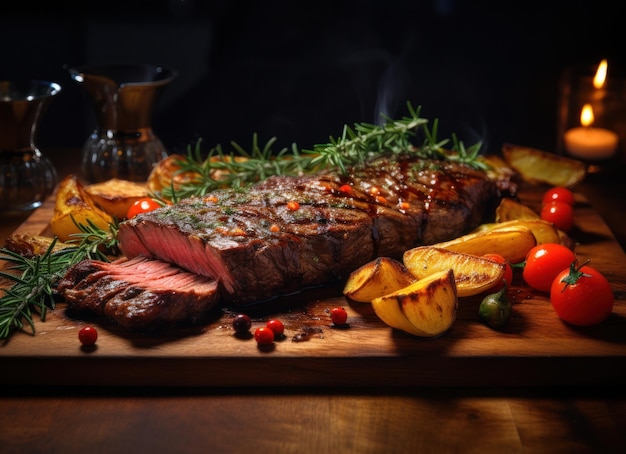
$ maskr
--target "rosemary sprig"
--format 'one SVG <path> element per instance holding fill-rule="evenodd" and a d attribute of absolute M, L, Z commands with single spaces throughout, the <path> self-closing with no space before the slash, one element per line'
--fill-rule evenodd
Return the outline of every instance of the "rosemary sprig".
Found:
<path fill-rule="evenodd" d="M 409 102 L 408 107 L 410 115 L 399 120 L 394 120 L 384 115 L 380 116 L 384 122 L 380 125 L 365 123 L 356 123 L 353 128 L 345 124 L 341 138 L 329 137 L 329 143 L 315 145 L 312 150 L 304 151 L 316 156 L 312 161 L 313 165 L 328 168 L 336 167 L 341 173 L 346 174 L 348 167 L 359 167 L 365 165 L 369 161 L 382 153 L 391 153 L 395 155 L 407 154 L 415 149 L 412 140 L 416 134 L 416 130 L 427 125 L 428 120 L 421 118 L 419 109 L 415 110 Z M 431 157 L 431 149 L 436 147 L 429 143 L 429 147 L 424 149 L 421 157 Z"/>
<path fill-rule="evenodd" d="M 291 153 L 288 148 L 283 148 L 276 153 L 272 148 L 277 138 L 271 138 L 262 148 L 259 143 L 257 134 L 254 134 L 250 153 L 234 141 L 230 143 L 234 150 L 229 153 L 225 153 L 219 144 L 210 150 L 207 158 L 202 158 L 201 140 L 197 141 L 194 148 L 188 147 L 186 158 L 175 162 L 180 167 L 176 174 L 184 174 L 195 175 L 192 181 L 177 188 L 172 187 L 166 188 L 161 192 L 163 197 L 174 201 L 193 196 L 202 196 L 213 190 L 226 187 L 240 188 L 265 179 L 273 175 L 295 175 L 304 173 L 311 168 L 312 157 L 303 156 L 299 151 L 296 145 L 292 144 Z"/>
<path fill-rule="evenodd" d="M 219 145 L 211 150 L 207 158 L 203 158 L 199 140 L 193 150 L 189 146 L 186 158 L 177 162 L 180 169 L 177 174 L 196 175 L 191 181 L 176 188 L 172 187 L 164 189 L 161 196 L 174 201 L 191 196 L 202 196 L 212 190 L 222 187 L 244 187 L 273 175 L 300 175 L 328 169 L 335 169 L 345 175 L 351 168 L 363 166 L 382 154 L 407 155 L 425 159 L 450 160 L 460 162 L 478 168 L 485 167 L 477 158 L 481 144 L 476 144 L 468 149 L 453 136 L 453 146 L 450 151 L 444 148 L 451 140 L 437 140 L 438 120 L 434 121 L 432 129 L 428 129 L 428 121 L 420 116 L 420 109 L 414 109 L 411 103 L 407 103 L 408 115 L 398 120 L 382 115 L 383 124 L 357 123 L 352 126 L 345 125 L 339 139 L 330 135 L 328 143 L 315 145 L 312 149 L 299 150 L 294 143 L 290 150 L 284 148 L 275 153 L 272 149 L 276 139 L 272 138 L 263 147 L 259 146 L 257 134 L 253 135 L 252 151 L 248 152 L 236 143 L 231 141 L 232 151 L 226 154 Z M 416 147 L 414 143 L 417 139 L 418 132 L 422 132 L 425 138 L 421 147 Z"/>
<path fill-rule="evenodd" d="M 108 260 L 104 251 L 116 252 L 118 224 L 112 224 L 107 233 L 88 220 L 88 225 L 76 224 L 81 231 L 70 243 L 77 243 L 55 251 L 56 237 L 52 242 L 44 254 L 31 257 L 26 257 L 4 248 L 0 249 L 0 259 L 10 263 L 7 272 L 0 270 L 0 276 L 14 283 L 9 289 L 3 289 L 4 294 L 0 299 L 0 339 L 6 339 L 16 330 L 23 330 L 26 323 L 30 328 L 31 334 L 35 334 L 34 314 L 39 314 L 41 321 L 45 321 L 47 309 L 55 309 L 54 286 L 62 277 L 68 268 L 86 258 Z"/>

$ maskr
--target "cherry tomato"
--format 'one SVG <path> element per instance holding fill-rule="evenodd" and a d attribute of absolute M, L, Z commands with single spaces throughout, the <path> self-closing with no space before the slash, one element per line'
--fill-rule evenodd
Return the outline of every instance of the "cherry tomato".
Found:
<path fill-rule="evenodd" d="M 232 322 L 232 325 L 236 333 L 245 333 L 249 331 L 251 327 L 252 322 L 249 316 L 245 314 L 239 314 L 235 316 Z"/>
<path fill-rule="evenodd" d="M 574 223 L 574 211 L 572 206 L 564 202 L 555 201 L 545 205 L 542 207 L 540 216 L 544 220 L 552 223 L 559 229 L 565 232 L 570 231 Z"/>
<path fill-rule="evenodd" d="M 550 299 L 553 307 L 560 318 L 570 324 L 580 326 L 589 326 L 597 324 L 603 321 L 611 314 L 614 304 L 614 294 L 608 281 L 598 270 L 586 265 L 579 266 L 574 261 L 570 268 L 564 270 L 555 278 L 550 291 Z"/>
<path fill-rule="evenodd" d="M 138 200 L 130 207 L 127 214 L 127 218 L 130 219 L 134 217 L 139 214 L 143 213 L 148 212 L 161 207 L 161 205 L 155 200 L 149 197 L 145 197 Z"/>
<path fill-rule="evenodd" d="M 269 345 L 273 343 L 275 337 L 274 333 L 271 329 L 266 326 L 260 327 L 255 330 L 254 336 L 256 341 L 258 345 Z"/>
<path fill-rule="evenodd" d="M 549 292 L 552 284 L 557 275 L 562 271 L 569 268 L 571 264 L 576 258 L 574 252 L 570 249 L 560 244 L 552 243 L 554 244 L 543 244 L 533 247 L 527 254 L 523 272 L 523 279 L 531 288 L 544 292 Z"/>
<path fill-rule="evenodd" d="M 545 205 L 557 201 L 566 203 L 572 206 L 576 205 L 575 204 L 575 199 L 573 193 L 568 188 L 562 187 L 553 187 L 545 192 L 542 200 L 542 204 Z"/>
<path fill-rule="evenodd" d="M 494 253 L 486 254 L 485 253 L 484 257 L 505 265 L 505 271 L 503 279 L 500 283 L 495 284 L 489 291 L 495 291 L 500 290 L 504 285 L 505 280 L 506 284 L 509 288 L 513 279 L 513 272 L 512 268 L 510 264 L 502 255 Z"/>
<path fill-rule="evenodd" d="M 279 337 L 283 335 L 284 331 L 284 327 L 283 323 L 279 320 L 275 319 L 272 319 L 267 322 L 266 326 L 273 331 L 275 337 Z"/>
<path fill-rule="evenodd" d="M 332 323 L 336 325 L 342 325 L 346 324 L 347 318 L 348 316 L 346 310 L 342 307 L 336 307 L 331 309 L 330 314 Z"/>
<path fill-rule="evenodd" d="M 79 330 L 78 337 L 81 344 L 86 345 L 95 345 L 98 335 L 97 330 L 90 326 L 85 326 Z"/>

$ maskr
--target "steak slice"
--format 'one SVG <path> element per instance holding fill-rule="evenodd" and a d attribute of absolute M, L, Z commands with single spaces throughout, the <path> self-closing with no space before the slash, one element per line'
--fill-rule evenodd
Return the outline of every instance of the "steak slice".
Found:
<path fill-rule="evenodd" d="M 110 263 L 94 260 L 83 260 L 69 269 L 58 284 L 57 291 L 68 303 L 69 307 L 79 311 L 88 310 L 107 317 L 126 329 L 133 330 L 150 330 L 162 325 L 198 320 L 205 316 L 219 299 L 217 282 L 209 278 L 185 271 L 161 261 L 139 257 L 131 259 L 123 258 Z"/>
<path fill-rule="evenodd" d="M 142 256 L 175 264 L 181 268 L 219 281 L 224 301 L 235 304 L 256 301 L 345 278 L 353 270 L 378 256 L 400 257 L 405 250 L 421 244 L 429 244 L 454 238 L 479 224 L 498 195 L 496 183 L 485 174 L 458 163 L 424 160 L 416 161 L 383 159 L 346 177 L 330 173 L 321 175 L 294 177 L 280 176 L 272 177 L 244 190 L 222 190 L 211 193 L 208 197 L 186 199 L 174 205 L 143 214 L 120 224 L 118 238 L 121 251 L 129 258 Z"/>

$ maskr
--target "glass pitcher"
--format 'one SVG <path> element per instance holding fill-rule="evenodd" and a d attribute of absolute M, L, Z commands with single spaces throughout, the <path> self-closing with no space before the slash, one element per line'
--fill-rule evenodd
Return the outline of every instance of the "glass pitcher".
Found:
<path fill-rule="evenodd" d="M 155 103 L 162 89 L 178 75 L 173 71 L 163 67 L 139 64 L 120 64 L 116 65 L 90 66 L 68 69 L 72 79 L 82 86 L 90 98 L 96 114 L 97 126 L 82 148 L 81 169 L 85 180 L 90 183 L 116 178 L 134 181 L 145 181 L 155 164 L 167 156 L 167 151 L 160 139 L 154 133 L 152 127 L 152 116 Z"/>
<path fill-rule="evenodd" d="M 38 208 L 52 193 L 57 183 L 57 174 L 54 166 L 41 152 L 35 143 L 41 118 L 52 98 L 61 91 L 61 86 L 53 82 L 33 80 L 34 81 L 0 81 L 0 211 L 4 213 L 27 211 Z"/>

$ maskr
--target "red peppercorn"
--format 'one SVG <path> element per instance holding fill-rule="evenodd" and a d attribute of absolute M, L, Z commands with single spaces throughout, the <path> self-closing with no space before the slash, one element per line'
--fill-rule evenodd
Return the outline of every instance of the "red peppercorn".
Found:
<path fill-rule="evenodd" d="M 280 320 L 274 319 L 272 319 L 267 322 L 266 326 L 272 330 L 275 336 L 275 337 L 279 337 L 283 335 L 284 331 L 284 325 Z"/>
<path fill-rule="evenodd" d="M 291 211 L 295 211 L 299 209 L 300 208 L 300 204 L 296 201 L 291 201 L 287 203 L 287 209 Z"/>
<path fill-rule="evenodd" d="M 346 310 L 342 307 L 334 307 L 336 308 L 332 308 L 330 312 L 331 318 L 332 323 L 336 325 L 345 325 L 347 320 L 347 315 L 348 317 Z"/>
<path fill-rule="evenodd" d="M 352 188 L 350 185 L 346 184 L 340 186 L 339 190 L 340 192 L 345 194 L 349 194 L 352 192 Z"/>
<path fill-rule="evenodd" d="M 255 330 L 254 336 L 256 341 L 258 345 L 269 345 L 273 343 L 275 335 L 273 331 L 266 326 L 264 327 L 260 327 Z"/>
<path fill-rule="evenodd" d="M 90 326 L 85 327 L 81 328 L 78 334 L 79 341 L 84 345 L 95 345 L 98 335 L 96 329 Z"/>

